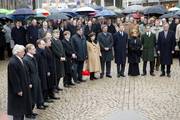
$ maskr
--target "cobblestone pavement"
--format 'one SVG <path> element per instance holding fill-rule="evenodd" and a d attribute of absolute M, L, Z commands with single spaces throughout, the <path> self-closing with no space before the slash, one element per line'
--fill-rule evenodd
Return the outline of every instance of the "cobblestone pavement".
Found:
<path fill-rule="evenodd" d="M 118 78 L 116 76 L 116 68 L 113 63 L 113 79 L 106 78 L 95 81 L 88 81 L 84 83 L 77 85 L 72 88 L 65 88 L 64 91 L 59 93 L 59 95 L 62 98 L 54 103 L 49 104 L 49 108 L 44 111 L 36 111 L 39 115 L 37 119 L 40 120 L 117 120 L 126 120 L 124 118 L 130 116 L 140 114 L 138 120 L 180 120 L 180 69 L 179 65 L 178 60 L 174 60 L 174 63 L 172 67 L 172 74 L 171 78 L 163 77 L 159 77 L 160 72 L 155 72 L 156 76 L 152 77 L 149 75 L 145 76 Z M 0 60 L 0 82 L 1 80 L 0 89 L 0 112 L 6 111 L 7 77 L 6 71 L 7 67 L 7 61 L 1 62 Z M 132 117 L 127 120 L 135 120 L 135 117 Z M 122 119 L 118 118 L 118 114 Z M 126 76 L 127 74 L 127 67 L 126 68 Z"/>

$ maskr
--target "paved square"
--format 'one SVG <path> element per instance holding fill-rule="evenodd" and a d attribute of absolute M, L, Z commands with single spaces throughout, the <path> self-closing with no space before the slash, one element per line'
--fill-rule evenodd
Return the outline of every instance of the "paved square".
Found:
<path fill-rule="evenodd" d="M 45 111 L 36 111 L 39 115 L 37 119 L 40 120 L 137 120 L 180 120 L 180 68 L 179 63 L 176 58 L 172 67 L 172 74 L 171 78 L 163 77 L 159 77 L 160 72 L 155 72 L 156 76 L 152 78 L 149 74 L 144 77 L 142 76 L 134 77 L 116 78 L 116 68 L 114 63 L 112 68 L 113 79 L 106 78 L 95 81 L 88 81 L 69 89 L 65 88 L 64 91 L 59 93 L 61 99 L 53 103 L 49 104 L 49 108 Z M 7 61 L 0 61 L 0 82 L 1 80 L 0 89 L 0 112 L 6 111 L 7 97 Z M 126 76 L 127 74 L 128 64 L 126 67 Z M 142 63 L 141 66 L 142 69 Z"/>

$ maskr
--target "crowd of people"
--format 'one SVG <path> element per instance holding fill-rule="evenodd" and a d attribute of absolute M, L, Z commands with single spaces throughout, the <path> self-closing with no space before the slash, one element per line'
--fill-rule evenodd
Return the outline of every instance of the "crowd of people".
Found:
<path fill-rule="evenodd" d="M 154 70 L 159 70 L 161 64 L 161 77 L 167 75 L 167 77 L 171 77 L 171 65 L 173 62 L 173 55 L 175 51 L 176 42 L 178 45 L 180 38 L 180 25 L 179 19 L 169 20 L 163 19 L 140 17 L 142 19 L 138 20 L 131 18 L 117 18 L 113 20 L 109 18 L 87 18 L 89 19 L 82 18 L 54 21 L 45 21 L 37 22 L 37 20 L 33 19 L 30 24 L 24 24 L 20 21 L 16 21 L 13 26 L 11 21 L 6 21 L 4 25 L 1 27 L 0 36 L 0 59 L 3 60 L 5 59 L 4 51 L 6 50 L 10 58 L 8 66 L 8 114 L 13 116 L 14 120 L 24 120 L 24 115 L 28 118 L 36 118 L 37 114 L 32 111 L 36 108 L 44 110 L 48 107 L 48 103 L 53 102 L 61 98 L 57 94 L 64 89 L 59 87 L 60 80 L 63 80 L 64 87 L 68 88 L 86 81 L 82 77 L 83 66 L 86 64 L 86 68 L 90 73 L 90 80 L 95 81 L 93 80 L 101 79 L 105 77 L 112 78 L 111 71 L 111 63 L 114 58 L 117 66 L 117 77 L 126 77 L 125 73 L 124 73 L 127 61 L 129 65 L 128 72 L 128 76 L 136 76 L 140 75 L 139 64 L 142 57 L 143 65 L 143 70 L 141 75 L 144 76 L 148 74 L 146 69 L 148 61 L 150 64 L 150 75 L 155 77 Z M 100 77 L 95 76 L 100 72 Z"/>

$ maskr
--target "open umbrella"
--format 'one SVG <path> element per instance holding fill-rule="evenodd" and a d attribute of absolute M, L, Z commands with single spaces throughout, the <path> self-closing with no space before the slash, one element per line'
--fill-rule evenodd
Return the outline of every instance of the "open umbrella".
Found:
<path fill-rule="evenodd" d="M 92 4 L 88 6 L 96 10 L 101 11 L 103 10 L 103 7 L 102 6 L 94 5 L 93 6 Z"/>
<path fill-rule="evenodd" d="M 60 13 L 65 13 L 69 16 L 75 17 L 79 15 L 79 14 L 72 10 L 73 9 L 66 8 L 64 9 L 59 10 Z"/>
<path fill-rule="evenodd" d="M 0 14 L 6 14 L 10 11 L 9 10 L 5 9 L 0 9 Z"/>
<path fill-rule="evenodd" d="M 46 16 L 50 15 L 50 12 L 45 9 L 39 8 L 37 9 L 35 9 L 35 13 L 38 15 L 42 15 Z"/>
<path fill-rule="evenodd" d="M 161 20 L 163 18 L 171 18 L 175 16 L 174 13 L 170 12 L 172 13 L 163 14 L 165 15 L 160 16 Z"/>
<path fill-rule="evenodd" d="M 179 11 L 180 9 L 179 7 L 174 7 L 172 8 L 171 8 L 167 11 Z"/>
<path fill-rule="evenodd" d="M 137 12 L 142 12 L 144 9 L 144 7 L 140 5 L 131 5 L 133 6 L 129 6 L 125 8 L 122 12 L 122 13 L 127 14 Z"/>
<path fill-rule="evenodd" d="M 32 9 L 28 8 L 18 8 L 20 9 L 16 9 L 16 10 L 12 15 L 16 16 L 21 15 L 25 16 L 28 15 L 34 15 L 35 13 Z"/>
<path fill-rule="evenodd" d="M 175 14 L 175 15 L 180 16 L 180 11 L 177 11 Z"/>
<path fill-rule="evenodd" d="M 81 7 L 74 10 L 78 13 L 83 12 L 95 12 L 96 10 L 90 7 Z"/>
<path fill-rule="evenodd" d="M 56 20 L 61 19 L 65 20 L 70 18 L 65 14 L 61 13 L 54 13 L 52 14 L 46 18 L 50 20 Z"/>
<path fill-rule="evenodd" d="M 166 13 L 167 11 L 164 7 L 160 5 L 155 5 L 157 6 L 152 6 L 145 9 L 144 12 L 145 15 L 153 14 L 157 14 L 162 15 Z"/>
<path fill-rule="evenodd" d="M 110 10 L 104 9 L 104 10 L 97 12 L 96 18 L 97 17 L 101 17 L 99 16 L 108 17 L 112 17 L 117 16 L 114 12 Z"/>

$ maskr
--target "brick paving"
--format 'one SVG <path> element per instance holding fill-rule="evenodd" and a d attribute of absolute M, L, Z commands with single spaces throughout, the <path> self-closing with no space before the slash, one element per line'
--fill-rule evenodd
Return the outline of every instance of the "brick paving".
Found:
<path fill-rule="evenodd" d="M 77 85 L 72 88 L 64 88 L 64 91 L 59 93 L 61 99 L 53 103 L 49 104 L 49 108 L 45 111 L 39 110 L 35 111 L 39 114 L 36 120 L 117 120 L 166 120 L 180 120 L 180 68 L 178 60 L 175 59 L 172 67 L 172 71 L 171 78 L 163 77 L 159 77 L 160 72 L 155 72 L 156 76 L 152 78 L 149 74 L 146 76 L 131 77 L 119 78 L 116 77 L 116 68 L 113 62 L 112 73 L 113 77 L 112 79 L 106 78 L 94 81 L 88 81 L 84 83 Z M 7 61 L 0 61 L 0 82 L 1 80 L 0 89 L 0 112 L 5 112 L 7 99 L 6 100 L 7 92 Z M 127 74 L 128 64 L 126 67 L 126 76 Z M 142 69 L 142 63 L 141 66 Z"/>

